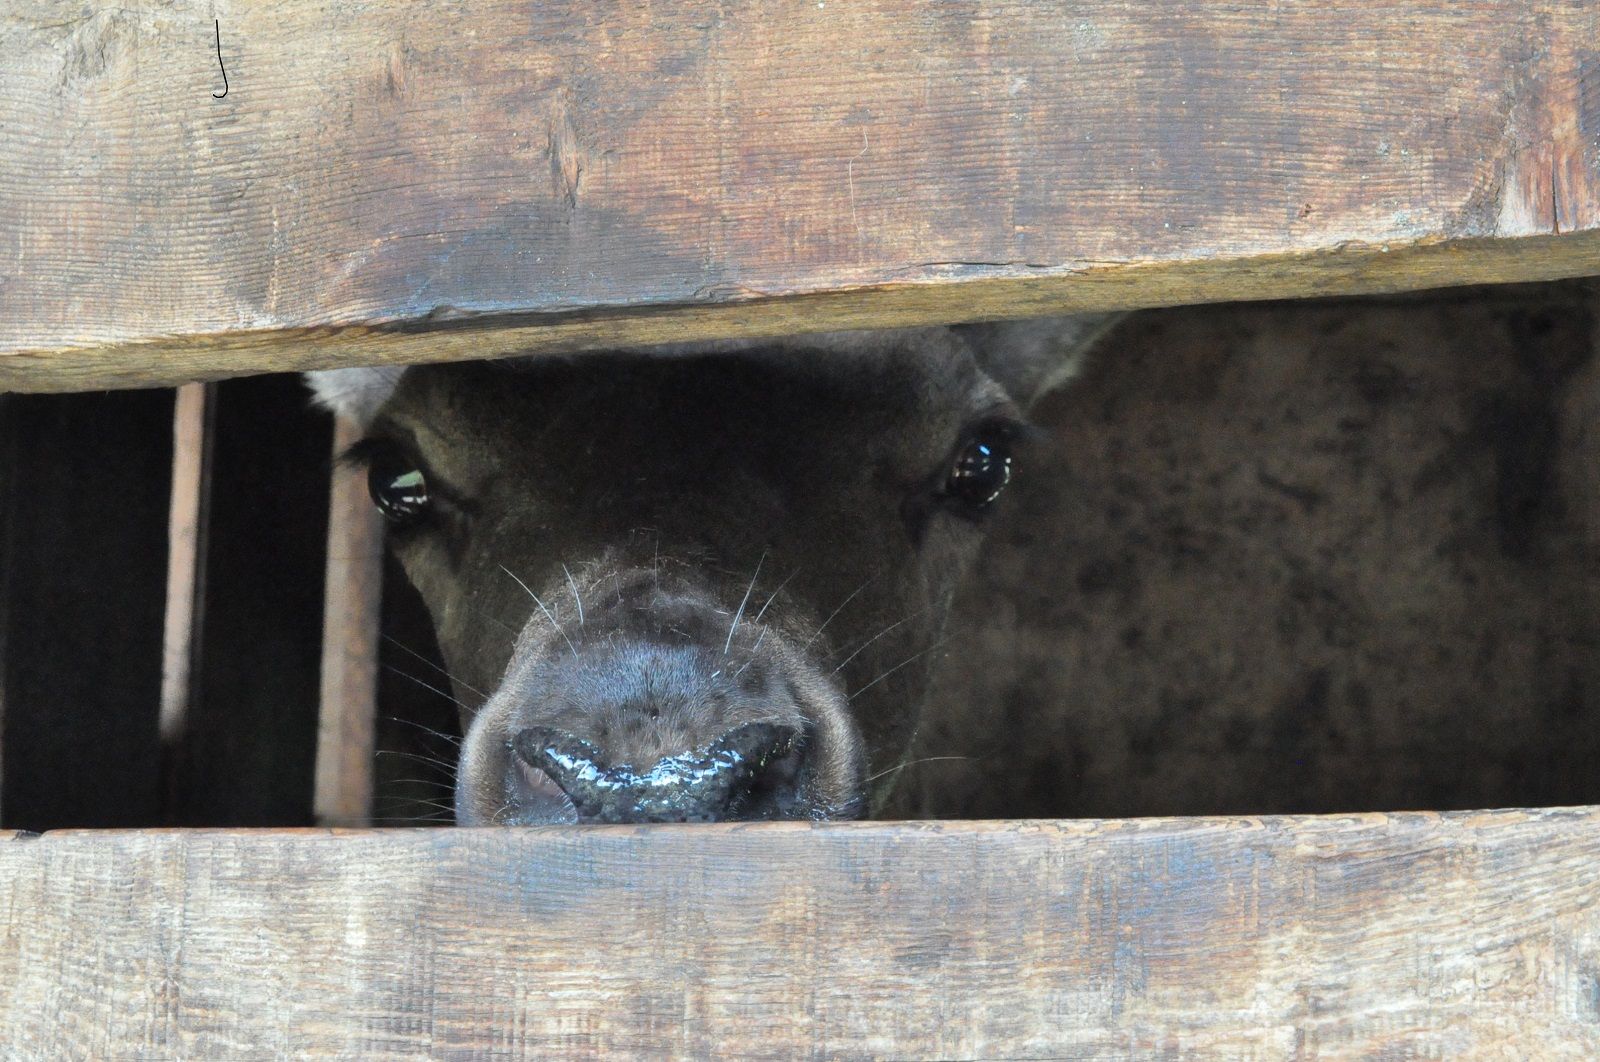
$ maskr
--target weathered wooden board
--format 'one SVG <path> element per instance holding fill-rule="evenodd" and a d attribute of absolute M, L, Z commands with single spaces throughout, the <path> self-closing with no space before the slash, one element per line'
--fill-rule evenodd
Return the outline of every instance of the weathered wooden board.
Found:
<path fill-rule="evenodd" d="M 216 404 L 216 384 L 187 384 L 176 389 L 173 422 L 173 464 L 171 482 L 159 732 L 164 750 L 170 752 L 181 743 L 186 732 L 197 661 L 203 641 L 207 531 Z"/>
<path fill-rule="evenodd" d="M 360 426 L 339 417 L 334 429 L 326 565 L 314 806 L 317 822 L 323 825 L 370 826 L 373 809 L 380 637 L 383 590 L 383 521 L 369 497 L 365 469 L 337 463 L 337 458 L 362 438 Z"/>
<path fill-rule="evenodd" d="M 261 826 L 311 822 L 313 779 L 311 751 L 316 745 L 321 665 L 320 631 L 324 620 L 331 419 L 307 405 L 305 387 L 294 377 L 225 380 L 214 388 L 214 423 L 207 511 L 205 566 L 199 578 L 204 624 L 181 741 L 168 749 L 170 769 L 162 822 L 172 826 Z"/>
<path fill-rule="evenodd" d="M 1570 810 L 1316 818 L 351 832 L 79 833 L 0 843 L 0 1050 L 6 1057 L 887 1057 L 1600 1058 L 1600 807 Z"/>
<path fill-rule="evenodd" d="M 713 5 L 592 0 L 488 0 L 470 5 L 338 0 L 315 4 L 235 4 L 178 0 L 11 0 L 0 19 L 0 388 L 83 389 L 378 360 L 413 361 L 656 341 L 1215 300 L 1371 291 L 1600 272 L 1600 6 L 1583 0 L 1313 0 L 1268 6 L 1216 0 L 1131 4 L 1123 0 L 749 0 Z"/>

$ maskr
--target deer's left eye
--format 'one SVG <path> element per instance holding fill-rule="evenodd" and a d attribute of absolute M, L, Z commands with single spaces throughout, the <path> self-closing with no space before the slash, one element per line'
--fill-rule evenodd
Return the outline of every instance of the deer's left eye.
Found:
<path fill-rule="evenodd" d="M 944 486 L 943 494 L 963 508 L 975 514 L 986 510 L 998 499 L 1009 481 L 1011 473 L 1011 441 L 1002 431 L 979 431 L 967 441 L 957 457 Z"/>
<path fill-rule="evenodd" d="M 425 474 L 397 450 L 385 447 L 370 454 L 368 468 L 368 488 L 375 505 L 389 522 L 397 526 L 412 526 L 426 516 L 431 505 Z"/>

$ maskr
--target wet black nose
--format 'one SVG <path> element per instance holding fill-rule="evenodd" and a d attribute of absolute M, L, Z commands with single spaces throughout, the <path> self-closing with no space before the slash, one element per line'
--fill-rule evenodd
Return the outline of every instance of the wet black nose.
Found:
<path fill-rule="evenodd" d="M 515 782 L 524 792 L 512 794 L 513 803 L 555 798 L 572 805 L 564 819 L 599 823 L 652 822 L 699 822 L 790 817 L 803 785 L 803 735 L 795 728 L 770 724 L 750 724 L 738 728 L 698 750 L 661 759 L 643 771 L 630 764 L 610 764 L 593 744 L 556 729 L 540 727 L 520 731 L 513 740 Z"/>

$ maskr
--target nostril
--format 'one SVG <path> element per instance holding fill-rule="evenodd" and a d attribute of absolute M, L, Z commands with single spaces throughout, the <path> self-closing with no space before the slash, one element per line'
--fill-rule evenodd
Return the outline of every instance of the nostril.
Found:
<path fill-rule="evenodd" d="M 739 728 L 712 745 L 712 750 L 720 750 L 732 761 L 737 763 L 737 790 L 733 793 L 727 818 L 752 819 L 798 817 L 797 804 L 801 800 L 802 772 L 806 758 L 806 735 L 794 727 L 765 724 L 753 724 Z"/>
<path fill-rule="evenodd" d="M 580 818 L 576 806 L 567 794 L 566 787 L 552 769 L 557 765 L 544 761 L 531 760 L 514 742 L 504 781 L 506 794 L 504 807 L 496 814 L 495 821 L 509 825 L 524 825 L 550 823 L 575 823 Z"/>
<path fill-rule="evenodd" d="M 662 759 L 642 773 L 629 765 L 606 765 L 596 747 L 567 733 L 548 728 L 531 728 L 518 733 L 512 743 L 519 783 L 528 791 L 548 795 L 548 786 L 559 790 L 577 820 L 607 822 L 712 821 L 737 818 L 782 817 L 797 794 L 803 746 L 800 730 L 788 726 L 761 723 L 742 726 L 697 751 Z M 573 821 L 547 818 L 540 821 Z"/>
<path fill-rule="evenodd" d="M 529 770 L 542 774 L 570 798 L 574 790 L 600 777 L 604 772 L 600 751 L 596 746 L 569 733 L 548 727 L 534 727 L 519 732 L 512 740 L 513 760 Z"/>
<path fill-rule="evenodd" d="M 787 761 L 798 745 L 800 732 L 792 727 L 769 724 L 748 724 L 731 732 L 708 747 L 708 758 L 727 765 L 728 770 L 741 770 L 753 780 L 764 776 Z"/>

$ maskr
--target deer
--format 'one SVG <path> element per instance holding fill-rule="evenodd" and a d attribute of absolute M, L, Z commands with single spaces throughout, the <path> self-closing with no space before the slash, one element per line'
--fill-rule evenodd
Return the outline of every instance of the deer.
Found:
<path fill-rule="evenodd" d="M 881 810 L 910 751 L 936 653 L 963 651 L 942 638 L 952 596 L 981 547 L 985 526 L 1036 437 L 1026 413 L 1041 396 L 1069 381 L 1120 315 L 1087 313 L 1032 320 L 733 340 L 406 367 L 338 368 L 306 374 L 317 402 L 361 427 L 362 439 L 341 459 L 364 469 L 392 551 L 429 609 L 463 729 L 452 802 L 458 825 L 859 819 Z"/>

